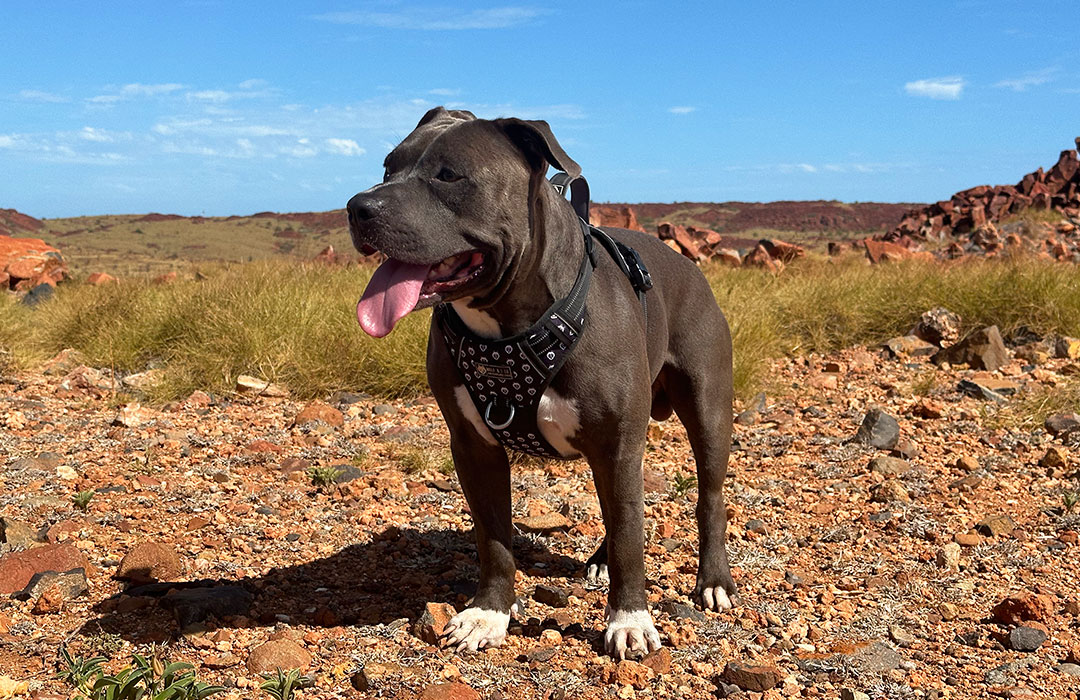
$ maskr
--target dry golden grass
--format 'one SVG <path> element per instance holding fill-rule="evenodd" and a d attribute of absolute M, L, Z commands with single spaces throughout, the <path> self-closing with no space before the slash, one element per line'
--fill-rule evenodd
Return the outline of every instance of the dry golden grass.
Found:
<path fill-rule="evenodd" d="M 0 361 L 28 366 L 68 347 L 81 351 L 91 363 L 130 372 L 160 366 L 165 377 L 154 398 L 161 400 L 179 397 L 196 388 L 214 391 L 230 391 L 238 374 L 252 374 L 286 385 L 298 397 L 324 396 L 337 389 L 358 390 L 389 397 L 410 395 L 425 391 L 424 357 L 429 313 L 409 315 L 388 338 L 369 339 L 357 326 L 353 309 L 371 273 L 365 268 L 338 268 L 274 261 L 208 268 L 201 277 L 160 285 L 128 280 L 118 286 L 92 287 L 76 283 L 60 287 L 54 300 L 29 310 L 5 295 L 0 302 Z M 1023 325 L 1039 333 L 1080 334 L 1080 277 L 1073 266 L 1031 260 L 979 261 L 948 265 L 912 263 L 872 267 L 854 258 L 843 261 L 810 259 L 791 266 L 778 278 L 760 271 L 706 266 L 703 270 L 731 324 L 735 346 L 735 382 L 738 395 L 749 397 L 761 386 L 768 360 L 785 354 L 832 350 L 857 344 L 874 345 L 909 330 L 924 310 L 942 305 L 961 315 L 967 328 L 997 324 L 1005 334 Z"/>

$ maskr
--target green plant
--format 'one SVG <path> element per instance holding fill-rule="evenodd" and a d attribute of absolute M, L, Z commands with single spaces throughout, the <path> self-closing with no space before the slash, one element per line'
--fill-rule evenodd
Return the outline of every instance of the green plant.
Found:
<path fill-rule="evenodd" d="M 680 497 L 684 495 L 690 490 L 697 486 L 697 477 L 693 475 L 686 475 L 680 474 L 675 477 L 672 487 L 672 489 L 676 497 Z"/>
<path fill-rule="evenodd" d="M 439 462 L 438 470 L 441 474 L 449 476 L 455 473 L 456 469 L 452 455 L 446 453 Z"/>
<path fill-rule="evenodd" d="M 72 498 L 73 504 L 78 510 L 86 511 L 95 494 L 94 489 L 87 489 L 89 490 L 78 491 Z"/>
<path fill-rule="evenodd" d="M 263 674 L 264 681 L 260 684 L 260 688 L 276 700 L 291 700 L 294 691 L 298 688 L 308 687 L 314 683 L 310 678 L 302 675 L 298 669 L 293 669 L 287 672 L 278 669 L 276 674 Z"/>
<path fill-rule="evenodd" d="M 423 471 L 430 469 L 434 466 L 435 458 L 431 451 L 423 448 L 413 447 L 408 447 L 395 457 L 396 460 L 402 469 L 409 474 L 417 474 Z"/>
<path fill-rule="evenodd" d="M 61 669 L 56 676 L 73 686 L 77 697 L 87 700 L 201 700 L 226 690 L 222 687 L 211 685 L 198 681 L 192 665 L 184 662 L 166 663 L 155 653 L 149 657 L 133 654 L 130 664 L 113 674 L 106 673 L 102 666 L 106 660 L 103 656 L 85 659 L 70 656 L 66 648 L 61 647 Z"/>
<path fill-rule="evenodd" d="M 344 470 L 338 468 L 333 466 L 318 466 L 309 468 L 308 473 L 312 483 L 316 487 L 321 490 L 325 490 L 334 485 L 336 479 L 344 473 Z"/>
<path fill-rule="evenodd" d="M 1070 491 L 1063 494 L 1063 503 L 1066 514 L 1071 514 L 1074 508 L 1080 500 L 1080 490 L 1076 491 Z"/>

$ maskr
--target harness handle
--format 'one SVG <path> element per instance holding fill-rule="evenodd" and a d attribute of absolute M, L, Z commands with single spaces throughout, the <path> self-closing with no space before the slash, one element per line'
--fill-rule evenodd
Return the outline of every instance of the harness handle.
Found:
<path fill-rule="evenodd" d="M 590 192 L 587 180 L 582 176 L 572 176 L 564 172 L 558 172 L 549 179 L 550 184 L 560 196 L 566 196 L 566 190 L 570 190 L 570 203 L 577 214 L 584 222 L 589 223 Z"/>

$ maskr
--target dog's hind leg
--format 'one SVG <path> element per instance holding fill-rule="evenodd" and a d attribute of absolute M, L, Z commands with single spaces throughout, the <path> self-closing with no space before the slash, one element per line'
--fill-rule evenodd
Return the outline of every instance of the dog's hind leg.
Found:
<path fill-rule="evenodd" d="M 715 337 L 689 346 L 699 356 L 683 364 L 687 369 L 664 367 L 664 383 L 676 414 L 684 424 L 695 457 L 699 492 L 696 513 L 699 535 L 699 566 L 694 597 L 704 608 L 713 610 L 728 609 L 740 602 L 730 571 L 726 547 L 726 516 L 723 489 L 729 455 L 732 429 L 733 397 L 731 377 L 731 343 L 727 325 L 721 319 Z"/>
<path fill-rule="evenodd" d="M 597 550 L 589 558 L 586 563 L 586 573 L 585 577 L 588 584 L 596 586 L 606 585 L 610 581 L 608 566 L 608 539 L 605 535 Z"/>

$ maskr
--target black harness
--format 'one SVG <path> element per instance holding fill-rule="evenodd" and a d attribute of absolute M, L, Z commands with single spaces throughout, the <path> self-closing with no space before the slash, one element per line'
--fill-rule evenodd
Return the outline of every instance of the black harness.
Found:
<path fill-rule="evenodd" d="M 571 203 L 579 217 L 586 253 L 580 264 L 576 281 L 567 296 L 554 302 L 539 320 L 522 333 L 508 338 L 490 339 L 474 335 L 449 304 L 440 304 L 435 310 L 439 328 L 465 386 L 485 423 L 502 446 L 539 457 L 565 459 L 542 435 L 538 426 L 538 410 L 541 396 L 570 354 L 584 330 L 586 319 L 586 299 L 593 271 L 597 264 L 594 240 L 599 242 L 630 281 L 641 302 L 647 323 L 646 291 L 652 287 L 651 278 L 639 254 L 632 248 L 616 241 L 599 229 L 588 224 L 588 186 L 584 178 L 574 178 L 564 173 L 557 173 L 550 182 L 559 194 L 571 191 Z"/>

